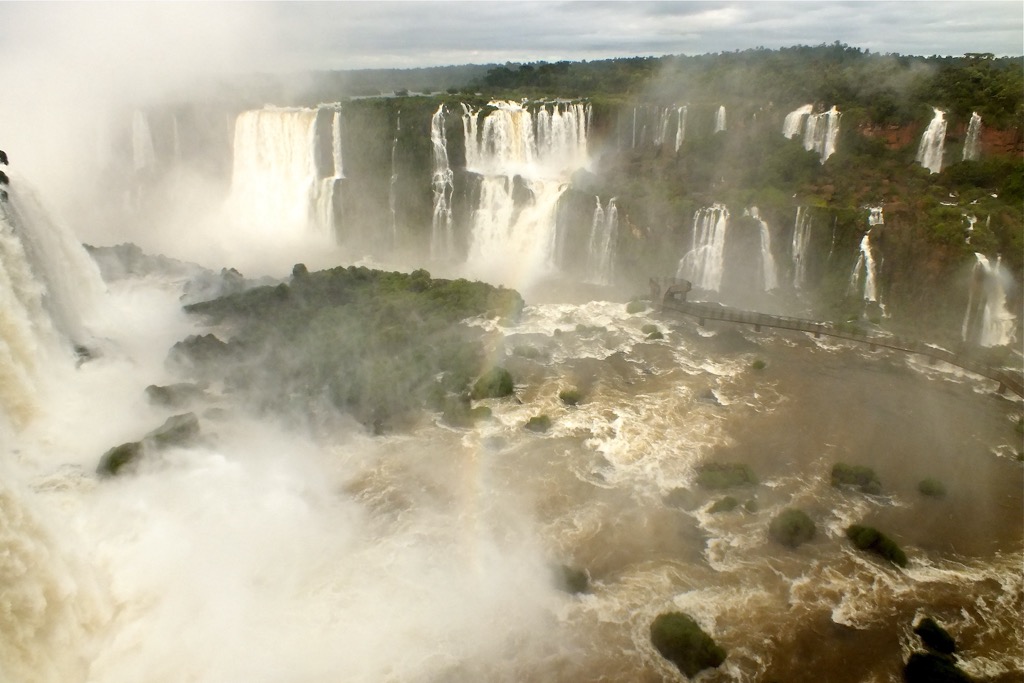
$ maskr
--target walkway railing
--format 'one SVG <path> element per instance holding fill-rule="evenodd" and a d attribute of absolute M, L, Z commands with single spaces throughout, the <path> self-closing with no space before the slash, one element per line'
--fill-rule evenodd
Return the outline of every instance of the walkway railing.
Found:
<path fill-rule="evenodd" d="M 813 334 L 816 339 L 825 336 L 844 339 L 868 344 L 872 350 L 884 348 L 922 355 L 928 358 L 957 366 L 977 375 L 991 379 L 999 383 L 996 393 L 1003 394 L 1007 389 L 1024 398 L 1024 378 L 1019 374 L 991 366 L 978 359 L 962 353 L 954 353 L 916 340 L 868 333 L 849 325 L 829 323 L 739 310 L 715 305 L 690 302 L 685 299 L 692 286 L 687 281 L 669 278 L 652 279 L 651 284 L 652 301 L 660 302 L 660 310 L 695 317 L 703 327 L 706 320 L 713 320 L 752 325 L 757 332 L 763 327 L 792 330 Z"/>

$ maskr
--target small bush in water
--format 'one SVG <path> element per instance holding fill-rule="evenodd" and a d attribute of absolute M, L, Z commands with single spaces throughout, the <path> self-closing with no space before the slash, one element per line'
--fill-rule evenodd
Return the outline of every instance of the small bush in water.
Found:
<path fill-rule="evenodd" d="M 770 522 L 769 535 L 777 542 L 792 548 L 795 548 L 804 543 L 813 539 L 816 533 L 816 525 L 805 512 L 797 508 L 789 508 L 784 510 Z"/>
<path fill-rule="evenodd" d="M 678 612 L 667 612 L 659 615 L 651 625 L 651 638 L 653 644 L 660 654 L 677 666 L 686 676 L 692 678 L 699 672 L 707 668 L 715 668 L 722 664 L 727 656 L 726 651 L 715 643 L 713 639 L 688 615 Z"/>

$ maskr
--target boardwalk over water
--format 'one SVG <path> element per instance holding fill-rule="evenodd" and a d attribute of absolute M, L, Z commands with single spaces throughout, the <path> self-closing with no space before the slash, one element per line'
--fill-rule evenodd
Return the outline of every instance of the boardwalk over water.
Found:
<path fill-rule="evenodd" d="M 660 303 L 661 311 L 676 313 L 696 318 L 703 327 L 707 319 L 752 325 L 757 332 L 763 327 L 798 331 L 813 334 L 816 339 L 825 336 L 868 344 L 872 350 L 883 348 L 921 355 L 933 361 L 941 361 L 964 369 L 972 373 L 998 382 L 997 393 L 1003 394 L 1008 390 L 1024 398 L 1024 378 L 1020 374 L 991 366 L 967 354 L 955 353 L 915 340 L 891 336 L 869 334 L 851 326 L 737 310 L 717 305 L 690 302 L 685 300 L 691 284 L 687 281 L 668 278 L 658 279 L 651 278 L 652 301 Z"/>

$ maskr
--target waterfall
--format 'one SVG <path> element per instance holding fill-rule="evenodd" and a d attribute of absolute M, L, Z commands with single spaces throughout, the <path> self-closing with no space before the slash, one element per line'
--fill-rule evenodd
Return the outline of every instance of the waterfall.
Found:
<path fill-rule="evenodd" d="M 726 130 L 726 110 L 724 105 L 720 105 L 716 112 L 714 134 Z"/>
<path fill-rule="evenodd" d="M 692 245 L 690 251 L 680 260 L 677 271 L 677 278 L 689 280 L 695 288 L 717 292 L 721 285 L 724 266 L 724 246 L 729 213 L 724 205 L 716 204 L 711 207 L 698 210 L 694 216 Z"/>
<path fill-rule="evenodd" d="M 6 198 L 0 202 L 0 348 L 0 425 L 5 415 L 16 425 L 24 424 L 32 417 L 37 389 L 37 370 L 62 356 L 71 359 L 71 346 L 82 345 L 91 339 L 85 325 L 96 312 L 103 287 L 97 267 L 81 245 L 65 227 L 53 221 L 39 201 L 21 178 L 13 180 Z"/>
<path fill-rule="evenodd" d="M 685 128 L 687 112 L 687 106 L 684 106 L 677 108 L 677 127 L 675 145 L 675 151 L 677 154 L 685 137 Z"/>
<path fill-rule="evenodd" d="M 813 105 L 807 104 L 789 113 L 785 118 L 783 126 L 783 134 L 786 138 L 791 139 L 800 134 L 804 124 L 804 117 L 810 115 L 813 109 Z"/>
<path fill-rule="evenodd" d="M 760 216 L 757 206 L 748 209 L 747 214 L 759 223 L 760 231 L 760 247 L 762 282 L 764 291 L 770 291 L 778 288 L 778 281 L 776 265 L 771 248 L 770 226 Z"/>
<path fill-rule="evenodd" d="M 806 281 L 807 262 L 811 223 L 811 212 L 805 207 L 801 206 L 797 208 L 792 242 L 793 282 L 794 289 L 802 289 Z"/>
<path fill-rule="evenodd" d="M 336 232 L 335 209 L 335 195 L 338 182 L 344 178 L 342 151 L 341 122 L 341 110 L 336 108 L 332 113 L 331 134 L 331 142 L 333 169 L 333 175 L 322 180 L 317 202 L 317 218 L 320 225 L 329 230 L 332 235 Z"/>
<path fill-rule="evenodd" d="M 540 105 L 532 111 L 517 102 L 490 102 L 487 116 L 463 104 L 463 124 L 467 170 L 482 175 L 480 198 L 471 220 L 468 266 L 482 277 L 497 278 L 506 283 L 521 283 L 554 269 L 557 243 L 556 210 L 559 199 L 568 187 L 571 173 L 589 164 L 587 132 L 588 107 L 582 104 L 558 103 Z"/>
<path fill-rule="evenodd" d="M 396 190 L 398 177 L 396 163 L 396 157 L 401 129 L 401 111 L 398 111 L 396 118 L 396 129 L 391 151 L 391 174 L 389 183 L 388 204 L 389 210 L 391 217 L 391 224 L 390 245 L 394 248 L 398 243 L 397 212 L 396 211 Z"/>
<path fill-rule="evenodd" d="M 829 111 L 816 114 L 809 114 L 806 120 L 803 143 L 806 150 L 818 152 L 822 165 L 835 152 L 836 142 L 838 136 L 841 114 L 834 105 Z"/>
<path fill-rule="evenodd" d="M 432 178 L 433 200 L 431 244 L 431 256 L 433 260 L 449 259 L 454 253 L 454 240 L 451 202 L 454 189 L 454 176 L 449 161 L 445 128 L 445 106 L 441 104 L 431 118 L 431 140 L 433 148 L 433 171 Z"/>
<path fill-rule="evenodd" d="M 875 261 L 871 250 L 870 229 L 862 239 L 860 244 L 858 258 L 851 275 L 849 287 L 849 294 L 854 295 L 860 294 L 863 300 L 869 302 L 878 302 L 876 282 L 876 270 Z M 863 288 L 860 287 L 861 274 L 863 270 Z"/>
<path fill-rule="evenodd" d="M 609 201 L 606 208 L 602 208 L 600 198 L 595 196 L 596 204 L 589 238 L 586 277 L 588 282 L 604 285 L 611 285 L 613 279 L 615 250 L 618 234 L 618 224 L 616 198 L 612 197 Z"/>
<path fill-rule="evenodd" d="M 941 110 L 933 108 L 934 116 L 921 138 L 916 158 L 921 165 L 932 173 L 937 173 L 941 171 L 943 156 L 946 127 L 946 122 L 944 118 L 944 114 Z"/>
<path fill-rule="evenodd" d="M 872 227 L 878 225 L 884 225 L 884 211 L 882 206 L 878 206 L 876 207 L 869 207 L 868 225 Z"/>
<path fill-rule="evenodd" d="M 973 215 L 964 214 L 964 218 L 968 224 L 968 226 L 966 230 L 967 234 L 965 240 L 965 244 L 970 244 L 971 240 L 975 227 L 974 227 L 977 221 L 977 217 Z"/>
<path fill-rule="evenodd" d="M 156 164 L 156 156 L 150 128 L 145 114 L 140 110 L 136 110 L 133 115 L 132 122 L 132 143 L 133 165 L 136 172 L 153 168 Z"/>
<path fill-rule="evenodd" d="M 313 211 L 319 199 L 318 169 L 315 162 L 317 109 L 289 109 L 267 108 L 240 113 L 235 124 L 233 163 L 230 206 L 240 225 L 255 228 L 267 234 L 304 234 L 316 220 Z"/>
<path fill-rule="evenodd" d="M 964 161 L 977 161 L 980 157 L 979 143 L 981 130 L 981 117 L 977 112 L 973 112 L 968 125 L 962 157 Z"/>
<path fill-rule="evenodd" d="M 1001 261 L 998 257 L 994 266 L 987 257 L 979 253 L 975 253 L 976 262 L 972 272 L 968 305 L 962 328 L 962 339 L 966 342 L 974 343 L 984 347 L 1003 346 L 1014 342 L 1014 322 L 1016 318 L 1007 308 L 1004 280 L 1010 277 L 1001 266 Z"/>

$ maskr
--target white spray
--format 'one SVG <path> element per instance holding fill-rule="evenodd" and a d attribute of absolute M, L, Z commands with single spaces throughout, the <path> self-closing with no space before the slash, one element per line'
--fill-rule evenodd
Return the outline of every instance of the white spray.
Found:
<path fill-rule="evenodd" d="M 805 207 L 801 206 L 797 208 L 792 243 L 793 283 L 794 289 L 801 289 L 806 282 L 807 262 L 811 225 L 811 212 Z"/>
<path fill-rule="evenodd" d="M 941 171 L 943 159 L 944 146 L 947 123 L 941 110 L 933 108 L 934 116 L 921 138 L 916 158 L 919 163 L 933 174 Z"/>
<path fill-rule="evenodd" d="M 431 118 L 431 140 L 433 148 L 433 167 L 432 180 L 433 200 L 431 246 L 431 257 L 435 260 L 451 258 L 454 252 L 454 240 L 451 202 L 454 189 L 454 176 L 449 161 L 445 128 L 446 108 L 441 104 Z"/>
<path fill-rule="evenodd" d="M 962 157 L 964 161 L 977 161 L 980 157 L 980 137 L 982 125 L 981 115 L 973 111 L 968 125 Z"/>
<path fill-rule="evenodd" d="M 597 284 L 608 285 L 612 283 L 614 272 L 615 247 L 617 242 L 618 232 L 618 223 L 616 201 L 615 196 L 609 200 L 606 208 L 602 208 L 600 197 L 595 197 L 596 203 L 588 246 L 587 269 L 586 273 L 587 281 Z"/>
<path fill-rule="evenodd" d="M 716 204 L 711 207 L 698 210 L 694 216 L 692 245 L 690 251 L 680 260 L 677 270 L 677 278 L 689 280 L 695 288 L 717 292 L 721 286 L 724 269 L 724 247 L 729 215 L 728 209 L 724 205 Z"/>

